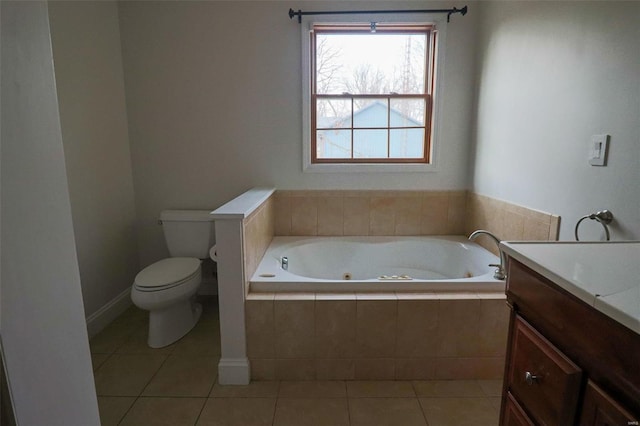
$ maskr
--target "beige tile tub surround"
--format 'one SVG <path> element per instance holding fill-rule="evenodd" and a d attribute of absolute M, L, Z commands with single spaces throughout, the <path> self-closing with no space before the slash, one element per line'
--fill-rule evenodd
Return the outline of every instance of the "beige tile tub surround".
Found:
<path fill-rule="evenodd" d="M 275 223 L 275 202 L 273 196 L 268 199 L 258 208 L 243 221 L 243 233 L 244 237 L 243 244 L 243 248 L 245 256 L 244 262 L 245 268 L 245 276 L 249 279 L 255 271 L 271 241 L 274 235 Z M 245 282 L 245 291 L 248 292 L 248 282 Z"/>
<path fill-rule="evenodd" d="M 489 230 L 504 240 L 557 240 L 560 218 L 554 215 L 462 190 L 446 191 L 382 191 L 318 190 L 314 191 L 292 190 L 277 190 L 273 197 L 275 236 L 357 236 L 380 235 L 388 236 L 399 235 L 455 235 L 468 234 L 477 229 Z"/>
<path fill-rule="evenodd" d="M 336 190 L 316 191 L 278 190 L 275 194 L 275 236 L 360 236 L 375 235 L 382 236 L 405 235 L 435 235 L 462 234 L 464 230 L 466 191 L 360 191 Z"/>
<path fill-rule="evenodd" d="M 495 234 L 499 239 L 507 241 L 535 241 L 542 240 L 557 241 L 560 222 L 559 216 L 531 209 L 506 202 L 470 192 L 467 197 L 466 228 L 466 235 L 478 229 L 485 229 Z M 476 242 L 491 251 L 497 254 L 497 249 L 492 241 L 487 238 L 478 238 Z"/>
<path fill-rule="evenodd" d="M 251 378 L 262 380 L 293 380 L 491 379 L 501 377 L 506 338 L 507 311 L 499 295 L 495 299 L 470 295 L 372 295 L 250 294 L 245 281 L 246 350 L 251 363 Z M 274 235 L 281 236 L 334 236 L 467 235 L 477 229 L 489 230 L 504 240 L 557 240 L 559 217 L 462 190 L 440 191 L 277 190 L 242 222 L 245 280 L 252 276 Z M 480 237 L 477 242 L 496 254 L 497 249 L 492 241 Z"/>
<path fill-rule="evenodd" d="M 496 379 L 501 377 L 506 347 L 508 311 L 502 294 L 480 297 L 475 294 L 442 295 L 390 293 L 382 295 L 272 294 L 250 295 L 246 302 L 247 328 L 247 348 L 253 380 L 369 380 Z"/>
<path fill-rule="evenodd" d="M 326 190 L 309 191 L 297 190 L 278 190 L 248 217 L 243 220 L 245 277 L 251 277 L 274 235 L 281 236 L 352 236 L 467 235 L 477 229 L 484 229 L 494 233 L 502 240 L 512 241 L 525 240 L 557 240 L 560 220 L 558 216 L 509 203 L 463 190 L 451 191 L 370 191 Z M 487 238 L 479 238 L 476 242 L 497 254 L 495 244 Z"/>

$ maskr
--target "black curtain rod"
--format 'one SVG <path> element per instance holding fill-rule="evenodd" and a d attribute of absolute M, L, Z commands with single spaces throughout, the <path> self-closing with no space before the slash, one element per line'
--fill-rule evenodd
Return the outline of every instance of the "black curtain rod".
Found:
<path fill-rule="evenodd" d="M 455 13 L 459 13 L 464 16 L 467 12 L 467 6 L 462 7 L 464 8 L 458 9 L 455 7 L 451 9 L 437 9 L 415 10 L 371 10 L 349 11 L 317 11 L 305 12 L 298 10 L 297 12 L 290 8 L 288 14 L 291 20 L 294 16 L 298 16 L 298 21 L 300 24 L 302 20 L 302 16 L 311 15 L 327 15 L 350 14 L 391 14 L 414 13 L 447 13 L 447 22 L 450 22 L 450 16 Z"/>

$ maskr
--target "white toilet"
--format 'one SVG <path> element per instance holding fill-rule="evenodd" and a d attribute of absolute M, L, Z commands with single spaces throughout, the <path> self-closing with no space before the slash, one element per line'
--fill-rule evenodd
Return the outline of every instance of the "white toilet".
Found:
<path fill-rule="evenodd" d="M 171 257 L 151 264 L 137 274 L 131 292 L 131 298 L 134 304 L 140 308 L 149 311 L 149 326 L 148 345 L 153 348 L 164 347 L 178 340 L 190 331 L 198 321 L 202 312 L 202 306 L 194 300 L 201 281 L 201 259 L 209 257 L 209 250 L 215 243 L 214 223 L 209 211 L 191 210 L 166 210 L 161 212 L 160 219 L 168 248 Z"/>

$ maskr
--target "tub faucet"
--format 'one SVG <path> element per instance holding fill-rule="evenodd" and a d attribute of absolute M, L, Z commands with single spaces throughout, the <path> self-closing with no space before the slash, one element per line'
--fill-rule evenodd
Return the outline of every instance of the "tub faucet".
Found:
<path fill-rule="evenodd" d="M 486 235 L 492 238 L 497 245 L 499 251 L 500 259 L 500 264 L 492 264 L 488 265 L 496 267 L 494 275 L 494 279 L 503 280 L 506 278 L 506 273 L 505 269 L 506 263 L 506 257 L 500 246 L 500 241 L 495 235 L 488 231 L 484 230 L 476 230 L 467 238 L 472 241 L 476 239 L 479 235 Z"/>
<path fill-rule="evenodd" d="M 288 270 L 288 257 L 284 256 L 281 259 L 281 266 L 283 270 Z"/>

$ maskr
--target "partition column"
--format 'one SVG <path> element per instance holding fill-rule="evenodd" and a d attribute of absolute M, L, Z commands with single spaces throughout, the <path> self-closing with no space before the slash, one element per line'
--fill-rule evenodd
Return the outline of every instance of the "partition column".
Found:
<path fill-rule="evenodd" d="M 221 342 L 221 356 L 218 368 L 218 383 L 225 385 L 237 385 L 248 384 L 250 380 L 250 367 L 246 349 L 245 312 L 245 288 L 246 278 L 244 244 L 244 220 L 272 195 L 275 190 L 271 188 L 253 188 L 214 211 L 212 215 L 215 220 L 219 302 Z"/>
<path fill-rule="evenodd" d="M 220 384 L 248 384 L 250 379 L 250 370 L 246 350 L 245 320 L 244 309 L 244 275 L 243 228 L 242 219 L 232 218 L 216 218 L 216 239 L 218 262 L 218 284 L 221 342 L 221 357 L 218 367 L 218 380 Z"/>

